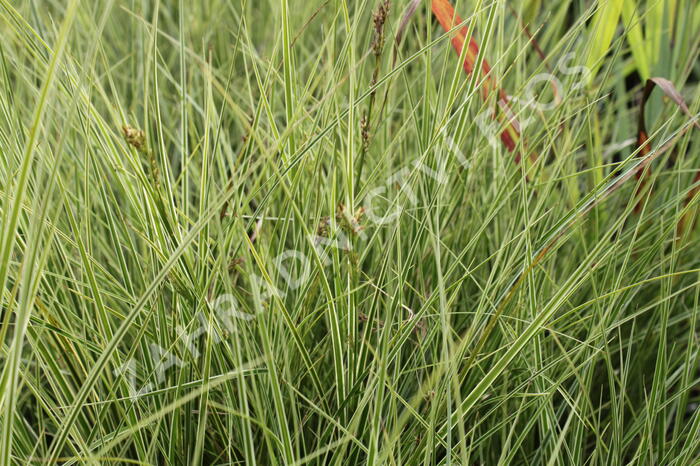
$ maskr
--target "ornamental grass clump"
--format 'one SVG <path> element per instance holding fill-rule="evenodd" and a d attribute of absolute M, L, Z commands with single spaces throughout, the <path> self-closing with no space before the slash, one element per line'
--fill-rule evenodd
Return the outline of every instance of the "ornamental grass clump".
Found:
<path fill-rule="evenodd" d="M 700 231 L 697 220 L 700 197 L 700 3 L 687 0 L 555 1 L 410 0 L 228 2 L 224 1 L 0 0 L 0 464 L 279 465 L 700 465 Z"/>

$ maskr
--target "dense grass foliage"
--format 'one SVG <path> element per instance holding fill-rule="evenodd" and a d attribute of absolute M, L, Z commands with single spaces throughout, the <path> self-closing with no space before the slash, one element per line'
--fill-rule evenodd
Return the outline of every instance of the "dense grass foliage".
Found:
<path fill-rule="evenodd" d="M 137 464 L 550 464 L 696 464 L 700 459 L 700 229 L 694 220 L 700 199 L 700 132 L 693 125 L 700 111 L 700 4 L 693 0 L 454 0 L 338 0 L 253 2 L 249 0 L 0 0 L 0 464 Z"/>

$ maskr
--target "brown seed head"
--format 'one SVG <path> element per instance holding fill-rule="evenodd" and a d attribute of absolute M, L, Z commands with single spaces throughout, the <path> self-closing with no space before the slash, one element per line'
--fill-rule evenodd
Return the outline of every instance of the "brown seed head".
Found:
<path fill-rule="evenodd" d="M 133 127 L 129 125 L 123 125 L 122 128 L 123 135 L 127 143 L 133 147 L 140 152 L 144 152 L 146 149 L 146 139 L 144 131 Z"/>
<path fill-rule="evenodd" d="M 369 121 L 366 114 L 361 118 L 360 125 L 360 129 L 363 149 L 365 150 L 368 149 L 370 136 L 369 131 Z"/>
<path fill-rule="evenodd" d="M 388 16 L 390 5 L 390 0 L 385 0 L 379 4 L 379 6 L 373 15 L 374 31 L 374 37 L 372 45 L 373 53 L 377 56 L 381 54 L 384 42 L 384 27 Z"/>

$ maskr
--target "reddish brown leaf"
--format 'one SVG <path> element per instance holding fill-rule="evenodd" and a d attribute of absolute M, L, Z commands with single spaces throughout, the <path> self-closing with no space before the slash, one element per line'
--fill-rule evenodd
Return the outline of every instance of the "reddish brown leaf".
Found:
<path fill-rule="evenodd" d="M 457 54 L 461 56 L 463 48 L 468 37 L 469 41 L 465 55 L 463 66 L 466 73 L 470 74 L 475 70 L 479 47 L 474 38 L 469 36 L 469 32 L 467 27 L 463 26 L 456 31 L 449 32 L 463 22 L 448 0 L 432 0 L 432 11 L 444 30 L 452 34 L 451 42 Z M 493 92 L 497 92 L 498 98 L 498 107 L 501 111 L 494 115 L 494 119 L 503 125 L 504 129 L 500 135 L 500 139 L 509 152 L 514 152 L 520 136 L 519 127 L 508 104 L 506 93 L 498 87 L 494 77 L 490 73 L 491 69 L 485 58 L 481 64 L 481 72 L 485 78 L 480 90 L 482 98 L 487 102 Z M 516 163 L 520 161 L 520 153 L 515 156 Z"/>
<path fill-rule="evenodd" d="M 411 18 L 414 14 L 421 0 L 412 0 L 406 8 L 401 20 L 396 34 L 395 39 L 396 44 L 400 44 L 404 32 Z"/>
<path fill-rule="evenodd" d="M 662 77 L 653 77 L 648 79 L 644 88 L 640 105 L 640 111 L 638 119 L 637 146 L 639 150 L 638 157 L 646 156 L 651 151 L 645 120 L 645 107 L 649 97 L 654 88 L 658 86 L 664 93 L 671 100 L 687 115 L 693 120 L 693 116 L 680 93 L 676 89 L 672 82 Z M 649 166 L 645 172 L 637 171 L 637 179 L 642 178 L 635 194 L 635 198 L 646 188 L 651 168 Z M 643 205 L 643 199 L 640 199 L 635 207 L 635 212 L 639 212 Z M 692 191 L 686 201 L 686 205 L 694 194 Z M 693 124 L 700 130 L 700 125 L 696 120 Z"/>

